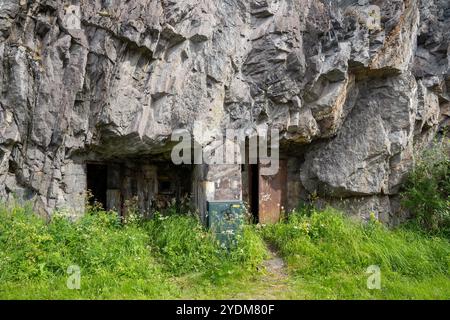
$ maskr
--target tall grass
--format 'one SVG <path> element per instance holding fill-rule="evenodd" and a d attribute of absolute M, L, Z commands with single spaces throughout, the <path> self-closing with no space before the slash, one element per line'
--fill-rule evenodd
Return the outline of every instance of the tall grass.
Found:
<path fill-rule="evenodd" d="M 57 283 L 58 292 L 53 293 L 59 297 L 134 297 L 159 298 L 168 296 L 175 297 L 180 294 L 173 282 L 174 277 L 185 275 L 189 273 L 197 273 L 216 284 L 231 278 L 235 279 L 255 272 L 265 256 L 266 249 L 262 240 L 250 227 L 245 229 L 237 247 L 230 250 L 223 249 L 212 235 L 192 216 L 173 215 L 165 217 L 159 216 L 147 221 L 137 219 L 124 223 L 115 213 L 103 211 L 97 207 L 90 207 L 90 211 L 78 221 L 72 221 L 63 215 L 55 214 L 51 221 L 47 222 L 37 216 L 27 207 L 2 205 L 0 209 L 0 297 L 12 295 L 25 283 L 39 286 L 35 293 L 37 297 L 42 297 L 38 291 L 48 292 L 50 283 Z M 67 289 L 65 282 L 68 277 L 67 268 L 72 265 L 80 266 L 81 271 L 82 291 L 71 291 Z"/>
<path fill-rule="evenodd" d="M 450 245 L 447 239 L 426 236 L 418 232 L 402 228 L 390 230 L 374 220 L 367 224 L 352 221 L 333 209 L 328 209 L 320 212 L 316 211 L 309 215 L 298 213 L 291 215 L 286 222 L 266 227 L 263 231 L 263 236 L 269 241 L 275 244 L 287 261 L 290 271 L 302 284 L 313 283 L 321 289 L 317 293 L 317 297 L 347 298 L 362 297 L 398 297 L 396 286 L 402 288 L 411 283 L 432 283 L 432 279 L 440 279 L 441 288 L 425 287 L 425 291 L 417 293 L 419 297 L 429 294 L 433 297 L 450 298 Z M 373 265 L 379 266 L 385 281 L 384 291 L 368 291 L 365 284 L 367 268 Z M 331 287 L 335 287 L 333 292 L 326 292 Z"/>
<path fill-rule="evenodd" d="M 211 232 L 205 229 L 203 225 L 195 218 L 191 216 L 174 215 L 170 216 L 157 216 L 153 219 L 144 223 L 144 227 L 148 232 L 150 236 L 152 247 L 167 271 L 175 275 L 183 275 L 194 272 L 202 272 L 213 279 L 217 279 L 226 274 L 236 273 L 243 274 L 251 272 L 255 272 L 266 256 L 266 248 L 263 241 L 249 226 L 245 227 L 238 239 L 238 245 L 228 249 L 223 248 Z"/>
<path fill-rule="evenodd" d="M 18 206 L 8 207 L 0 206 L 0 296 L 13 294 L 13 290 L 20 290 L 20 284 L 31 283 L 39 284 L 44 286 L 41 290 L 48 290 L 47 284 L 57 282 L 60 296 L 78 297 L 78 295 L 92 297 L 101 297 L 111 291 L 120 290 L 118 283 L 134 282 L 138 284 L 140 279 L 147 282 L 146 295 L 157 297 L 163 292 L 169 292 L 174 291 L 150 253 L 147 233 L 142 229 L 135 226 L 123 226 L 116 215 L 102 211 L 98 211 L 86 214 L 82 219 L 74 222 L 63 216 L 56 214 L 49 224 L 25 208 Z M 67 290 L 66 281 L 68 277 L 67 268 L 73 265 L 79 266 L 81 270 L 82 288 L 80 292 Z M 8 290 L 7 284 L 13 285 Z M 39 296 L 39 292 L 33 293 Z"/>
<path fill-rule="evenodd" d="M 96 299 L 113 298 L 207 298 L 262 297 L 270 293 L 271 285 L 281 286 L 287 290 L 276 290 L 277 296 L 293 298 L 431 298 L 450 299 L 450 245 L 447 239 L 404 228 L 389 230 L 374 220 L 367 224 L 352 221 L 330 208 L 321 212 L 311 209 L 308 215 L 301 212 L 290 215 L 287 220 L 272 226 L 245 226 L 236 246 L 228 250 L 221 247 L 212 234 L 194 217 L 174 213 L 167 216 L 158 215 L 150 220 L 131 219 L 124 223 L 114 214 L 93 208 L 76 222 L 57 214 L 49 223 L 38 217 L 28 207 L 12 206 L 0 206 L 0 298 L 32 298 L 36 299 L 59 298 L 92 298 Z M 283 283 L 270 284 L 270 273 L 260 272 L 263 262 L 268 256 L 265 241 L 274 244 L 287 263 L 288 275 Z M 372 265 L 378 265 L 382 271 L 383 290 L 371 291 L 366 288 L 366 269 Z M 69 290 L 66 285 L 68 277 L 67 268 L 75 264 L 81 268 L 81 290 Z"/>

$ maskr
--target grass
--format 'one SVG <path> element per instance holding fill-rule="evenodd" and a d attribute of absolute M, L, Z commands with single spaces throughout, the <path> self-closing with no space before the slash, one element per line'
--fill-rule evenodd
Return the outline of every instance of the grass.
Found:
<path fill-rule="evenodd" d="M 423 233 L 419 230 L 405 227 L 390 231 L 375 221 L 365 225 L 350 221 L 341 214 L 330 209 L 321 212 L 309 211 L 292 214 L 287 220 L 272 226 L 246 226 L 237 246 L 228 251 L 220 246 L 209 232 L 202 227 L 195 217 L 179 215 L 159 216 L 145 222 L 133 221 L 123 225 L 115 214 L 94 209 L 75 223 L 59 214 L 49 223 L 35 216 L 28 207 L 2 205 L 0 209 L 0 298 L 7 299 L 256 299 L 450 299 L 450 246 L 447 238 Z M 263 263 L 269 256 L 266 243 L 274 245 L 287 263 L 287 276 L 279 280 L 264 269 Z M 381 270 L 381 290 L 368 290 L 366 283 L 370 275 L 365 272 L 370 265 L 378 265 Z M 81 290 L 71 290 L 66 287 L 69 265 L 78 265 L 81 271 Z"/>
<path fill-rule="evenodd" d="M 450 299 L 450 247 L 448 239 L 426 235 L 415 229 L 401 228 L 389 230 L 374 220 L 367 224 L 350 220 L 331 208 L 321 212 L 313 211 L 306 214 L 295 214 L 290 216 L 286 222 L 264 228 L 262 233 L 267 240 L 275 244 L 287 262 L 294 291 L 304 291 L 306 298 L 319 299 Z M 380 267 L 381 290 L 367 290 L 367 280 L 370 275 L 366 273 L 370 266 Z"/>
<path fill-rule="evenodd" d="M 190 294 L 206 297 L 222 294 L 222 287 L 237 287 L 241 281 L 249 281 L 258 272 L 257 268 L 262 262 L 265 256 L 265 247 L 261 238 L 250 228 L 246 227 L 237 247 L 229 251 L 221 247 L 210 233 L 206 231 L 194 217 L 175 215 L 168 217 L 158 216 L 149 221 L 122 224 L 116 214 L 94 209 L 79 220 L 74 222 L 58 214 L 49 224 L 33 214 L 30 209 L 18 206 L 7 207 L 3 205 L 0 209 L 0 298 L 9 299 L 157 299 L 180 298 Z M 80 266 L 81 272 L 81 290 L 69 290 L 66 285 L 69 275 L 66 270 L 72 265 Z"/>
<path fill-rule="evenodd" d="M 144 297 L 157 298 L 173 294 L 177 290 L 168 280 L 150 252 L 147 234 L 144 229 L 132 225 L 124 227 L 114 215 L 103 212 L 88 213 L 81 221 L 73 222 L 61 216 L 57 216 L 48 224 L 25 208 L 13 207 L 12 209 L 2 208 L 0 214 L 0 298 L 97 298 Z M 69 290 L 66 285 L 68 277 L 67 268 L 72 265 L 81 267 L 82 283 L 82 290 Z"/>

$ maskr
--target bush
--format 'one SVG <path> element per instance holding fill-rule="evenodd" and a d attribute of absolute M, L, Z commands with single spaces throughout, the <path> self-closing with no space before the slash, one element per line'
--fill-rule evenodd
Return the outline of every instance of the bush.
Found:
<path fill-rule="evenodd" d="M 450 258 L 450 245 L 447 239 L 403 228 L 389 230 L 375 220 L 365 224 L 352 221 L 331 208 L 320 212 L 311 208 L 289 216 L 280 224 L 265 226 L 245 226 L 235 246 L 228 250 L 221 247 L 210 232 L 194 217 L 173 213 L 166 217 L 158 216 L 146 222 L 138 219 L 124 223 L 115 214 L 92 208 L 85 216 L 74 222 L 58 214 L 49 223 L 35 216 L 31 209 L 16 206 L 8 207 L 0 206 L 0 298 L 52 299 L 57 298 L 112 298 L 116 299 L 197 297 L 208 298 L 214 297 L 231 298 L 241 297 L 241 293 L 247 292 L 249 299 L 276 292 L 286 297 L 331 298 L 450 298 L 449 276 Z M 288 263 L 287 278 L 276 274 L 256 272 L 268 254 L 263 238 L 275 245 Z M 379 265 L 382 271 L 383 291 L 369 291 L 366 286 L 366 269 L 372 265 Z M 67 290 L 67 267 L 77 264 L 81 269 L 81 290 Z"/>
<path fill-rule="evenodd" d="M 419 226 L 432 233 L 441 233 L 450 239 L 450 160 L 448 156 L 449 144 L 443 142 L 437 144 L 419 156 L 414 170 L 410 175 L 403 194 L 403 205 L 412 213 L 415 220 Z"/>
<path fill-rule="evenodd" d="M 165 217 L 157 215 L 155 218 L 145 222 L 144 227 L 148 231 L 152 248 L 158 256 L 168 271 L 175 274 L 184 274 L 191 271 L 199 271 L 216 262 L 216 257 L 220 254 L 220 250 L 215 244 L 212 234 L 205 232 L 201 226 L 194 218 L 178 215 L 169 216 Z"/>

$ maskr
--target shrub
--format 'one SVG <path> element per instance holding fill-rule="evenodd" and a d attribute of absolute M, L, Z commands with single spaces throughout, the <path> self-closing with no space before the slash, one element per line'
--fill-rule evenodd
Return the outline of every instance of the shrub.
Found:
<path fill-rule="evenodd" d="M 331 208 L 321 212 L 308 207 L 305 212 L 293 214 L 280 223 L 264 227 L 245 226 L 236 246 L 228 250 L 223 249 L 195 217 L 172 214 L 165 217 L 158 216 L 148 221 L 141 220 L 122 222 L 116 215 L 93 208 L 82 218 L 74 222 L 58 214 L 49 223 L 34 215 L 31 209 L 17 206 L 7 207 L 0 205 L 0 298 L 54 299 L 59 298 L 112 298 L 116 299 L 200 297 L 205 298 L 218 297 L 235 298 L 246 292 L 249 298 L 280 292 L 287 297 L 330 298 L 450 298 L 449 277 L 450 247 L 447 239 L 426 235 L 410 229 L 389 230 L 374 220 L 366 224 L 352 221 Z M 268 254 L 262 236 L 278 247 L 281 255 L 286 259 L 289 271 L 286 278 L 271 273 L 259 274 L 255 272 Z M 383 275 L 383 290 L 374 292 L 366 289 L 366 268 L 370 265 L 380 265 Z M 81 290 L 67 290 L 67 267 L 74 264 L 81 266 Z"/>
<path fill-rule="evenodd" d="M 176 214 L 164 217 L 158 215 L 147 221 L 142 220 L 122 221 L 116 213 L 106 212 L 97 207 L 89 207 L 90 211 L 77 221 L 72 221 L 63 215 L 56 213 L 48 223 L 34 214 L 31 210 L 18 206 L 0 206 L 0 281 L 8 281 L 41 280 L 67 276 L 67 268 L 71 265 L 80 265 L 83 275 L 94 277 L 124 277 L 132 279 L 148 279 L 161 273 L 153 257 L 157 257 L 166 272 L 176 276 L 194 272 L 203 274 L 216 279 L 232 274 L 255 271 L 264 258 L 266 251 L 264 243 L 251 226 L 246 226 L 238 240 L 238 245 L 230 250 L 222 248 L 211 233 L 205 229 L 195 217 Z"/>
<path fill-rule="evenodd" d="M 435 143 L 436 144 L 418 157 L 415 168 L 411 174 L 405 186 L 405 190 L 403 194 L 403 205 L 412 213 L 415 220 L 419 226 L 432 233 L 441 233 L 450 238 L 450 160 L 448 154 L 449 146 L 448 142 Z"/>

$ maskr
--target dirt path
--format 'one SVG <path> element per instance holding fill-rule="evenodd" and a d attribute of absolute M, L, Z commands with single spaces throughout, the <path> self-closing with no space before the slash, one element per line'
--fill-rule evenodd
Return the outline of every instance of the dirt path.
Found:
<path fill-rule="evenodd" d="M 276 279 L 282 280 L 286 279 L 288 275 L 287 273 L 287 269 L 286 265 L 284 261 L 279 255 L 276 249 L 272 246 L 268 244 L 267 246 L 269 254 L 270 254 L 270 258 L 264 262 L 264 265 L 269 275 Z"/>
<path fill-rule="evenodd" d="M 274 300 L 286 297 L 289 291 L 287 267 L 283 259 L 279 255 L 276 249 L 267 243 L 267 248 L 270 256 L 263 264 L 264 269 L 264 274 L 257 277 L 252 287 L 248 292 L 242 294 L 245 295 L 245 299 L 264 300 Z"/>

